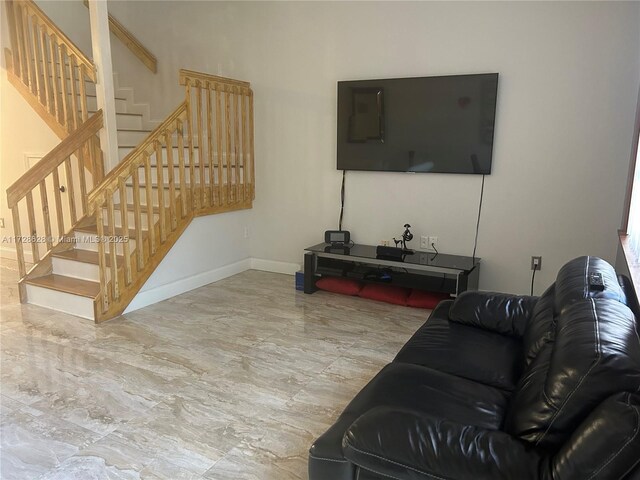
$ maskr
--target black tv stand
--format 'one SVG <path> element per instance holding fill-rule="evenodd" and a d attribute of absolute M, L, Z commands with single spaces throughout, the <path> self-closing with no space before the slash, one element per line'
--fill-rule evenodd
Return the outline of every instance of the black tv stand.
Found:
<path fill-rule="evenodd" d="M 315 282 L 323 276 L 331 276 L 353 278 L 364 282 L 385 283 L 397 286 L 446 293 L 455 296 L 466 290 L 477 290 L 478 284 L 480 258 L 418 251 L 398 257 L 382 256 L 377 255 L 376 246 L 355 244 L 350 246 L 334 246 L 330 244 L 322 243 L 305 249 L 304 264 L 304 292 L 310 294 L 316 291 Z M 370 273 L 376 270 L 384 271 L 385 275 L 375 276 Z"/>

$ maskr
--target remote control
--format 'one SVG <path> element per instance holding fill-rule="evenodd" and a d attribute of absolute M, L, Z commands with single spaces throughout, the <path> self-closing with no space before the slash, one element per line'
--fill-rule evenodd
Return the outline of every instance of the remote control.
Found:
<path fill-rule="evenodd" d="M 589 283 L 590 289 L 598 291 L 603 291 L 605 288 L 604 280 L 603 279 L 602 274 L 598 273 L 591 273 L 589 276 Z"/>

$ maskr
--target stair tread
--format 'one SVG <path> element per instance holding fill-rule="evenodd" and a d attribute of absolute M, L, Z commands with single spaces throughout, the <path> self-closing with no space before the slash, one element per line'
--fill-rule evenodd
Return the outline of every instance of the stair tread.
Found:
<path fill-rule="evenodd" d="M 60 252 L 51 253 L 53 257 L 61 258 L 89 264 L 99 265 L 99 256 L 98 252 L 78 249 L 73 249 Z M 117 263 L 121 263 L 125 257 L 121 255 L 116 255 Z M 110 266 L 110 255 L 108 252 L 106 255 L 107 266 Z"/>
<path fill-rule="evenodd" d="M 89 298 L 95 298 L 100 292 L 100 283 L 54 274 L 44 276 L 25 280 L 25 283 L 32 285 Z"/>
<path fill-rule="evenodd" d="M 74 230 L 79 232 L 92 234 L 96 236 L 98 232 L 97 229 L 97 224 L 90 224 L 92 225 L 80 226 L 75 228 Z M 115 227 L 115 236 L 123 236 L 124 230 L 120 227 Z M 131 238 L 137 238 L 137 233 L 134 229 L 130 229 L 127 236 Z M 146 230 L 142 230 L 142 235 L 145 236 L 148 231 Z M 103 233 L 106 235 L 111 235 L 111 231 L 107 233 L 106 231 Z M 105 226 L 105 231 L 107 229 Z"/>

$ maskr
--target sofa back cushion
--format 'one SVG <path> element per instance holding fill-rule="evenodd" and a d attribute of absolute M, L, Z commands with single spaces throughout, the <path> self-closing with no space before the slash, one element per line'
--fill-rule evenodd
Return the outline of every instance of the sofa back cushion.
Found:
<path fill-rule="evenodd" d="M 640 391 L 640 344 L 635 317 L 626 304 L 612 267 L 601 260 L 590 257 L 582 257 L 571 262 L 561 269 L 554 287 L 545 293 L 532 317 L 532 323 L 525 333 L 526 365 L 511 402 L 504 427 L 510 433 L 545 448 L 557 448 L 592 410 L 606 398 L 619 391 Z M 589 287 L 588 274 L 594 271 L 601 273 L 606 284 L 605 291 L 595 291 Z M 553 297 L 553 308 L 549 308 Z"/>

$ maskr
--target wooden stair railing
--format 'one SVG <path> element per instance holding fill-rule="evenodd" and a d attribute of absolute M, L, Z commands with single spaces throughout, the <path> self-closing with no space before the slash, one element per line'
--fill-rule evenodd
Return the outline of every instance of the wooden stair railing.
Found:
<path fill-rule="evenodd" d="M 179 82 L 187 88 L 185 101 L 110 173 L 89 196 L 88 212 L 95 215 L 98 238 L 111 239 L 106 243 L 98 243 L 100 281 L 100 294 L 94 304 L 96 322 L 105 320 L 121 314 L 194 217 L 250 208 L 255 195 L 253 140 L 253 94 L 248 83 L 181 69 Z M 130 231 L 135 238 L 135 247 L 118 237 Z"/>
<path fill-rule="evenodd" d="M 5 0 L 11 45 L 11 50 L 5 49 L 7 61 L 7 72 L 9 80 L 57 135 L 62 139 L 75 130 L 88 119 L 86 81 L 96 83 L 96 71 L 94 65 L 32 0 Z"/>
<path fill-rule="evenodd" d="M 88 174 L 85 170 L 86 163 L 93 165 L 93 172 L 103 172 L 103 160 L 97 133 L 103 127 L 103 117 L 101 109 L 84 123 L 16 181 L 7 190 L 7 205 L 12 211 L 15 244 L 20 280 L 20 295 L 23 302 L 25 297 L 22 283 L 27 276 L 32 274 L 38 276 L 51 270 L 50 252 L 58 243 L 65 243 L 73 227 L 88 213 L 88 194 L 101 180 L 101 176 Z M 26 269 L 24 243 L 30 244 L 32 261 L 35 265 L 28 273 Z M 22 222 L 28 223 L 28 231 L 23 235 Z M 73 248 L 73 244 L 69 242 L 69 248 Z"/>

